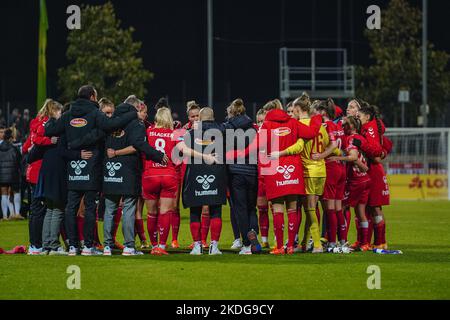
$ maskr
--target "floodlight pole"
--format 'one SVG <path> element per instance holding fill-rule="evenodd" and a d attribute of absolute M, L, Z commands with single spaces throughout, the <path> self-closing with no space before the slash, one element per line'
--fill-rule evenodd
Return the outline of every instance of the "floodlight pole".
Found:
<path fill-rule="evenodd" d="M 423 127 L 428 127 L 427 110 L 428 101 L 427 80 L 427 22 L 428 0 L 423 0 L 422 17 L 423 22 L 422 31 L 422 109 L 423 123 Z"/>
<path fill-rule="evenodd" d="M 208 106 L 213 107 L 213 0 L 207 0 L 208 23 L 208 45 L 207 43 L 208 49 Z"/>

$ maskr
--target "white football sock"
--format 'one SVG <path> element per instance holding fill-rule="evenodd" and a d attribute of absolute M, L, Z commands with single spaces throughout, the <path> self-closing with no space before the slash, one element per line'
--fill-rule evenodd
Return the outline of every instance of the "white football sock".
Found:
<path fill-rule="evenodd" d="M 16 214 L 20 214 L 21 210 L 21 194 L 19 193 L 14 193 L 14 204 L 15 212 Z"/>
<path fill-rule="evenodd" d="M 8 215 L 8 201 L 9 203 L 8 195 L 1 195 L 1 207 L 4 219 L 7 219 Z"/>

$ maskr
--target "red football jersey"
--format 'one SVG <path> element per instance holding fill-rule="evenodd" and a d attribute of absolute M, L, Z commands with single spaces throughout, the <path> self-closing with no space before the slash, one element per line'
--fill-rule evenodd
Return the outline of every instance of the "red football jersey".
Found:
<path fill-rule="evenodd" d="M 356 164 L 352 163 L 347 163 L 347 177 L 348 183 L 361 183 L 370 181 L 370 178 L 367 172 L 361 172 L 359 168 Z M 358 134 L 351 134 L 353 135 L 346 136 L 344 140 L 343 148 L 346 153 L 353 149 L 358 151 L 358 159 L 363 163 L 367 165 L 367 160 L 358 147 L 353 144 L 353 139 L 359 139 L 361 142 L 361 144 L 365 143 L 365 138 Z"/>
<path fill-rule="evenodd" d="M 173 137 L 173 130 L 164 128 L 149 128 L 147 131 L 147 140 L 150 146 L 161 152 L 165 153 L 169 157 L 169 162 L 165 165 L 154 162 L 150 160 L 145 160 L 144 175 L 176 175 L 176 167 L 172 160 L 172 154 L 173 150 L 177 143 Z"/>

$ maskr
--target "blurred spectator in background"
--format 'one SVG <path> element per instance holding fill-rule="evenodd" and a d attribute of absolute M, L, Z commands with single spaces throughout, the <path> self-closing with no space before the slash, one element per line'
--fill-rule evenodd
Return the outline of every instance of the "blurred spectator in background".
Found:
<path fill-rule="evenodd" d="M 1 207 L 3 220 L 8 220 L 8 210 L 9 212 L 9 219 L 23 219 L 20 213 L 20 180 L 21 156 L 20 151 L 12 144 L 13 140 L 13 133 L 11 129 L 5 129 L 4 134 L 3 141 L 0 145 L 0 183 L 1 203 Z M 10 198 L 13 193 L 14 203 L 10 202 Z"/>

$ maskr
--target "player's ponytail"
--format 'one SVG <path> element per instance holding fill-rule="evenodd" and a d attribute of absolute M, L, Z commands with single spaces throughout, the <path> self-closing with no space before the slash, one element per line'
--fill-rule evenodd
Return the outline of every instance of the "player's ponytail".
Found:
<path fill-rule="evenodd" d="M 305 92 L 303 92 L 303 94 L 293 102 L 294 109 L 295 107 L 299 107 L 303 112 L 307 112 L 309 114 L 311 110 L 311 101 L 309 95 Z"/>
<path fill-rule="evenodd" d="M 244 103 L 242 99 L 237 99 L 233 101 L 229 107 L 229 112 L 232 117 L 245 114 L 246 110 Z"/>
<path fill-rule="evenodd" d="M 201 109 L 200 105 L 195 102 L 197 101 L 189 101 L 187 104 L 187 113 L 188 115 L 190 111 L 196 109 L 200 110 Z"/>
<path fill-rule="evenodd" d="M 268 112 L 275 109 L 279 109 L 283 110 L 283 107 L 281 101 L 277 99 L 270 101 L 264 105 L 263 110 L 266 110 L 264 111 Z"/>
<path fill-rule="evenodd" d="M 357 133 L 360 133 L 361 127 L 361 121 L 356 117 L 352 116 L 348 116 L 346 119 L 346 123 L 350 125 Z"/>

